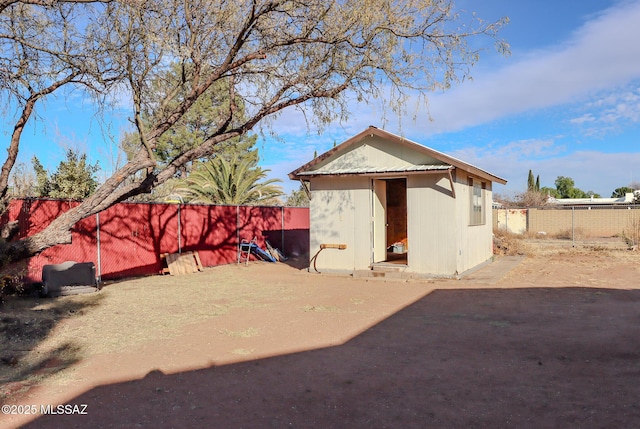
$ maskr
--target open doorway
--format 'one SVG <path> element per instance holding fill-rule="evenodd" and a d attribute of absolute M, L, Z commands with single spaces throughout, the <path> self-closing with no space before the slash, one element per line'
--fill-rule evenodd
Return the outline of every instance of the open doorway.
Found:
<path fill-rule="evenodd" d="M 405 178 L 397 179 L 377 179 L 373 181 L 374 196 L 373 239 L 373 263 L 380 263 L 407 264 L 408 258 L 407 219 L 407 187 Z"/>

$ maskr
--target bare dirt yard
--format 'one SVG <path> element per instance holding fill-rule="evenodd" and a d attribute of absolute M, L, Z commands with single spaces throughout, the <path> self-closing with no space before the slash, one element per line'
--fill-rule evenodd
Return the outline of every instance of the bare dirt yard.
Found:
<path fill-rule="evenodd" d="M 0 427 L 67 428 L 269 428 L 363 428 L 640 427 L 640 253 L 598 244 L 578 246 L 550 241 L 521 243 L 523 257 L 498 256 L 493 263 L 461 280 L 371 280 L 311 273 L 283 264 L 257 263 L 223 266 L 184 276 L 156 276 L 108 284 L 99 293 L 50 299 L 10 298 L 0 309 Z"/>

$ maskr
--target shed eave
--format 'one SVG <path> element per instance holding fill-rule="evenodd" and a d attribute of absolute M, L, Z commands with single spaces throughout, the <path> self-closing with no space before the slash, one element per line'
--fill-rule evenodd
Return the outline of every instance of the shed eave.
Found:
<path fill-rule="evenodd" d="M 360 142 L 368 137 L 377 136 L 407 147 L 430 156 L 444 163 L 483 179 L 503 185 L 507 183 L 507 180 L 492 174 L 482 169 L 455 158 L 402 137 L 370 125 L 370 127 L 330 150 L 320 155 L 313 160 L 295 170 L 288 175 L 291 180 L 299 180 L 304 177 L 313 177 L 313 169 L 326 160 L 337 155 L 351 146 Z"/>
<path fill-rule="evenodd" d="M 346 177 L 359 176 L 376 177 L 383 176 L 390 177 L 395 176 L 402 177 L 410 175 L 440 174 L 444 175 L 456 168 L 452 166 L 443 166 L 446 168 L 428 169 L 414 169 L 392 170 L 380 170 L 370 171 L 366 170 L 362 171 L 328 171 L 324 172 L 314 171 L 300 172 L 293 176 L 289 177 L 294 180 L 302 180 L 319 177 Z"/>

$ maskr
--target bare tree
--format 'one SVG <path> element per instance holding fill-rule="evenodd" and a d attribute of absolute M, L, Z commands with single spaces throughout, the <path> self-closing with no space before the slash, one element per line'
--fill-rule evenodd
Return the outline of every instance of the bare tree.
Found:
<path fill-rule="evenodd" d="M 132 121 L 137 131 L 137 152 L 81 204 L 58 217 L 42 232 L 10 245 L 13 259 L 28 257 L 57 244 L 71 242 L 70 230 L 76 222 L 130 197 L 148 192 L 173 177 L 185 163 L 211 155 L 218 144 L 239 136 L 290 108 L 303 109 L 311 120 L 320 125 L 348 117 L 350 101 L 386 97 L 392 111 L 402 112 L 408 97 L 417 95 L 425 100 L 429 90 L 445 88 L 468 75 L 470 67 L 477 61 L 479 51 L 467 43 L 469 38 L 480 35 L 494 36 L 503 23 L 461 22 L 450 0 L 237 0 L 149 0 L 106 3 L 92 9 L 100 11 L 90 28 L 101 49 L 108 52 L 108 63 L 126 75 L 120 89 L 131 97 Z M 211 87 L 225 88 L 228 94 L 216 98 L 222 107 L 217 122 L 200 144 L 178 152 L 170 162 L 157 163 L 156 150 L 160 137 L 174 126 L 206 91 Z M 177 64 L 181 78 L 159 86 L 155 83 Z M 244 115 L 238 115 L 237 99 L 244 100 Z M 506 45 L 498 41 L 499 49 L 506 49 Z"/>
<path fill-rule="evenodd" d="M 37 179 L 34 170 L 24 163 L 17 163 L 12 172 L 11 180 L 12 186 L 10 186 L 10 192 L 13 197 L 28 197 L 35 196 Z"/>
<path fill-rule="evenodd" d="M 6 205 L 9 177 L 18 155 L 21 136 L 28 121 L 32 118 L 37 104 L 51 94 L 67 86 L 78 85 L 96 95 L 104 92 L 108 83 L 117 81 L 120 72 L 111 68 L 106 53 L 97 42 L 94 33 L 88 26 L 81 30 L 76 27 L 88 13 L 87 7 L 80 8 L 72 3 L 60 2 L 37 2 L 51 5 L 46 7 L 37 7 L 21 2 L 0 2 L 0 97 L 5 115 L 16 119 L 7 151 L 8 155 L 0 170 L 0 206 Z M 14 114 L 8 115 L 12 109 Z"/>
<path fill-rule="evenodd" d="M 47 7 L 64 4 L 79 4 L 83 3 L 87 4 L 96 3 L 108 3 L 114 0 L 0 0 L 0 13 L 4 13 L 5 10 L 13 5 L 17 5 L 21 4 L 24 5 L 47 6 Z"/>

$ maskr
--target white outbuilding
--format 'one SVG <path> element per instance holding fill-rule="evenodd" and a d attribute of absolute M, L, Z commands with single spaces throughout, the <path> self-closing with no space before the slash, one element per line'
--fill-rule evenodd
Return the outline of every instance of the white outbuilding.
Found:
<path fill-rule="evenodd" d="M 322 272 L 338 272 L 378 276 L 393 272 L 405 277 L 457 277 L 491 260 L 493 253 L 491 208 L 493 183 L 506 184 L 506 180 L 458 159 L 372 126 L 290 173 L 290 179 L 301 181 L 307 187 L 310 197 L 310 269 Z"/>

